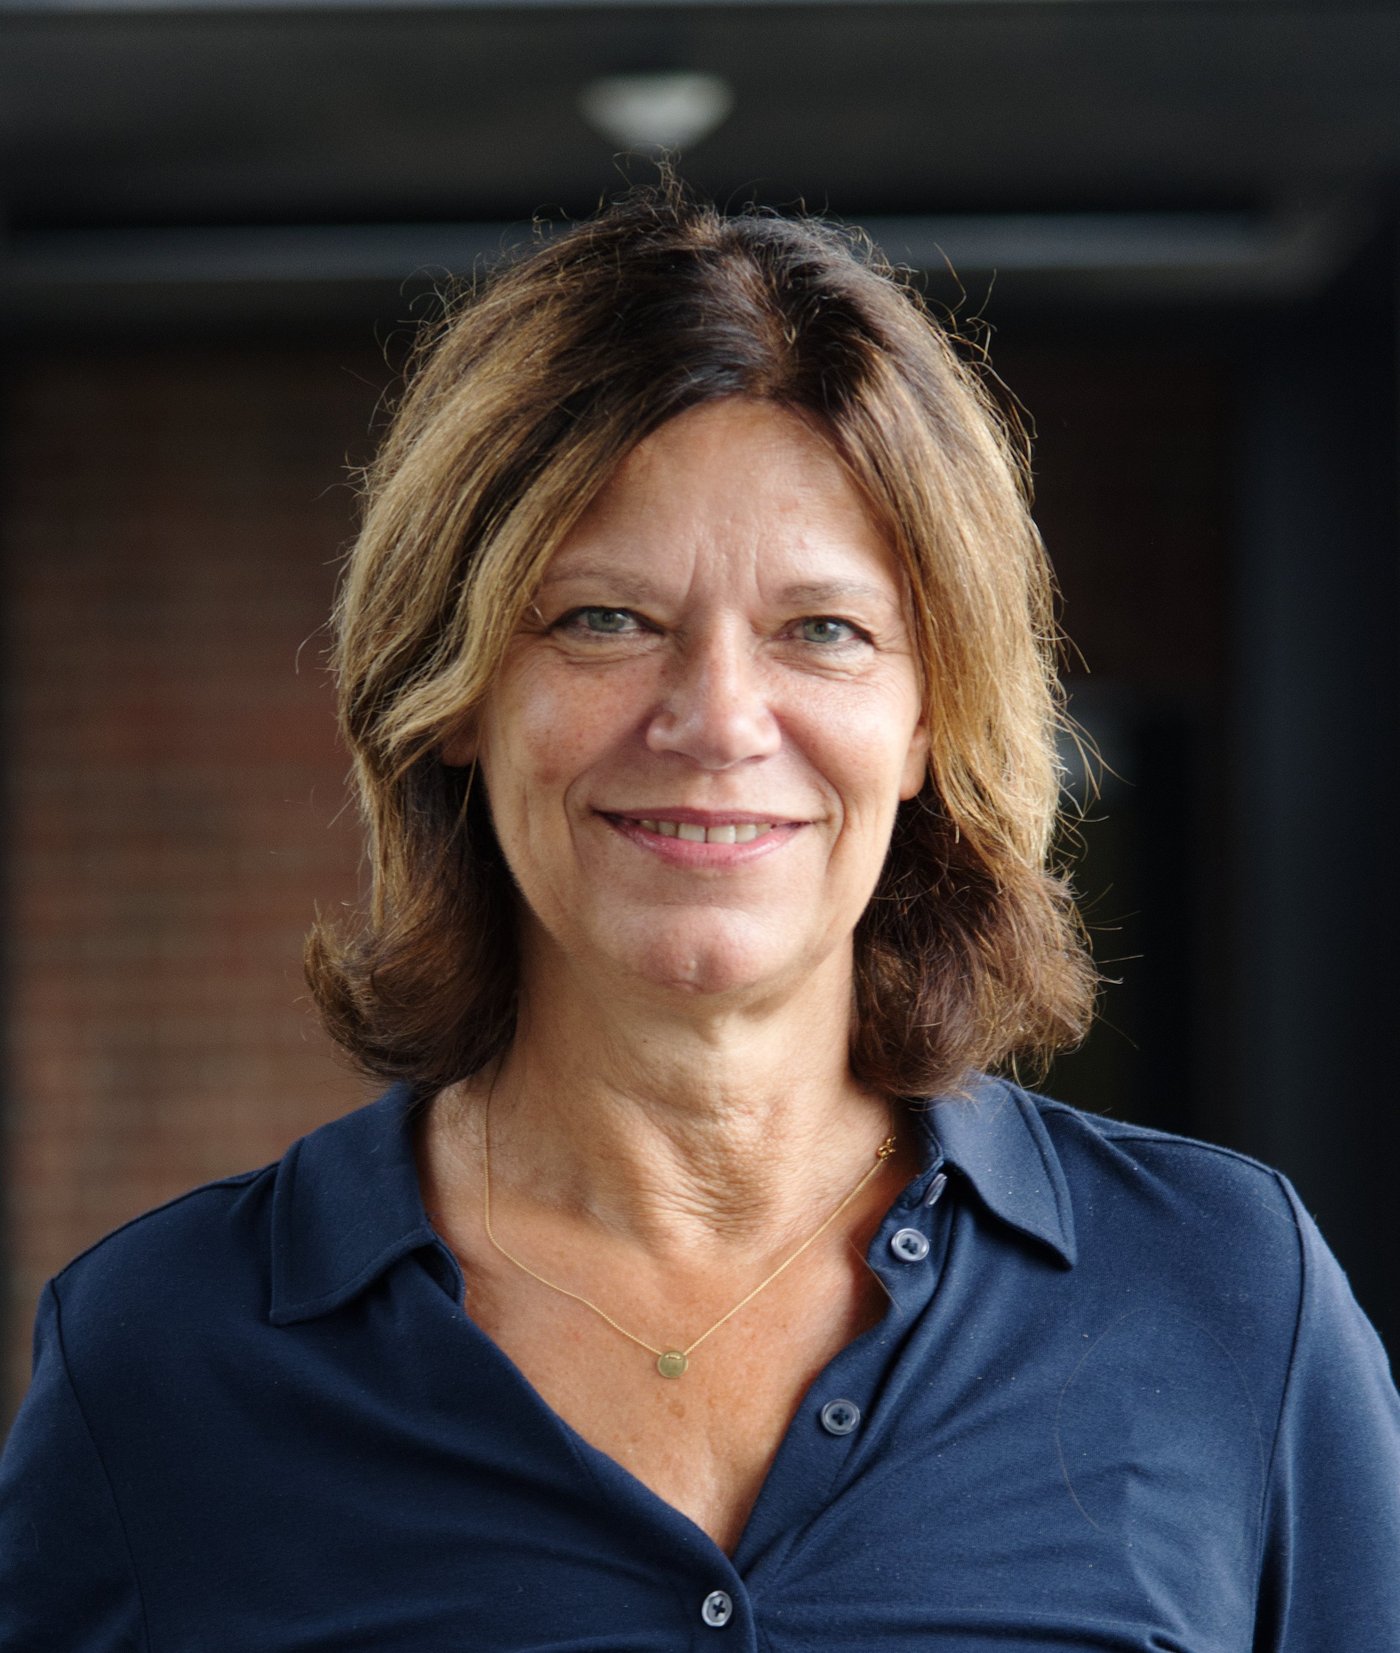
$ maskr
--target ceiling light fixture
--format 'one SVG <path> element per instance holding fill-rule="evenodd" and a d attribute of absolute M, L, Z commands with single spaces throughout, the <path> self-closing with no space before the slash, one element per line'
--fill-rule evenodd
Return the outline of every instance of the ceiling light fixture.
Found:
<path fill-rule="evenodd" d="M 584 118 L 607 139 L 625 149 L 682 151 L 705 138 L 723 122 L 734 106 L 734 94 L 728 83 L 716 75 L 692 72 L 605 75 L 589 83 L 580 94 L 579 107 Z"/>

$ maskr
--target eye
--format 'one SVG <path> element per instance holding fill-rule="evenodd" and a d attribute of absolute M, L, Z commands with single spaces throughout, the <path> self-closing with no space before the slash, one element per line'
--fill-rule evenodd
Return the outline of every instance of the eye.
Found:
<path fill-rule="evenodd" d="M 640 626 L 637 616 L 628 610 L 598 606 L 575 608 L 556 621 L 555 629 L 584 635 L 612 637 L 630 635 L 639 630 Z"/>
<path fill-rule="evenodd" d="M 839 645 L 863 639 L 864 634 L 848 621 L 828 616 L 815 616 L 796 622 L 795 631 L 802 641 L 825 646 Z"/>

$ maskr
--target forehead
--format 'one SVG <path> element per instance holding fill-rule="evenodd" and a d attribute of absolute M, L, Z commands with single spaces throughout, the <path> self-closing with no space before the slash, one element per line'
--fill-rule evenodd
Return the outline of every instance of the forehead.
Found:
<path fill-rule="evenodd" d="M 646 560 L 652 566 L 697 559 L 747 564 L 758 574 L 781 574 L 789 583 L 810 572 L 814 581 L 863 570 L 864 577 L 888 590 L 901 591 L 905 583 L 886 538 L 830 440 L 798 415 L 770 403 L 735 398 L 703 405 L 679 415 L 639 442 L 611 477 L 551 558 L 546 581 L 568 577 L 603 562 Z"/>

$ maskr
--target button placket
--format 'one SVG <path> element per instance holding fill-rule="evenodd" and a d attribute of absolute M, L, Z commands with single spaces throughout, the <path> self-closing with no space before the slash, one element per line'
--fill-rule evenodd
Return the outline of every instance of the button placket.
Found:
<path fill-rule="evenodd" d="M 925 1213 L 932 1188 L 942 1176 L 943 1157 L 936 1144 L 924 1174 L 893 1201 L 862 1255 L 888 1295 L 888 1322 L 879 1335 L 859 1338 L 839 1353 L 823 1372 L 801 1416 L 802 1427 L 785 1437 L 735 1562 L 741 1573 L 783 1533 L 819 1520 L 883 1436 L 882 1409 L 877 1398 L 882 1377 L 901 1360 L 898 1340 L 906 1329 L 915 1327 L 937 1283 L 944 1211 Z M 891 1249 L 891 1239 L 900 1226 L 925 1225 L 930 1232 L 928 1259 L 922 1267 L 909 1265 Z M 750 1635 L 750 1622 L 737 1607 L 730 1627 Z"/>

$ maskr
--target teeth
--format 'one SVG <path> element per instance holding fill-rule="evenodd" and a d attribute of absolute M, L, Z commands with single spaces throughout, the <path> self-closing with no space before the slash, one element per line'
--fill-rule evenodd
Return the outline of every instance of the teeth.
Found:
<path fill-rule="evenodd" d="M 728 823 L 706 828 L 697 824 L 642 818 L 638 823 L 643 829 L 668 837 L 675 837 L 688 842 L 722 844 L 748 843 L 771 830 L 771 823 Z"/>

